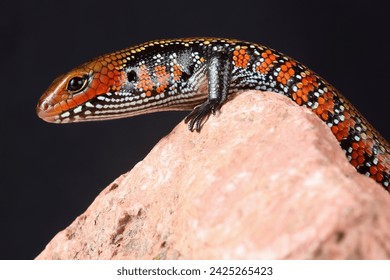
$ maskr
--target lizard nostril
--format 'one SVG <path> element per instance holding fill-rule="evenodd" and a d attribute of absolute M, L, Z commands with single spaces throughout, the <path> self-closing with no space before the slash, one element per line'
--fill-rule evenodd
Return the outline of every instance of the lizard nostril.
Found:
<path fill-rule="evenodd" d="M 47 101 L 43 101 L 43 102 L 40 107 L 41 110 L 47 110 L 49 106 L 49 105 Z"/>

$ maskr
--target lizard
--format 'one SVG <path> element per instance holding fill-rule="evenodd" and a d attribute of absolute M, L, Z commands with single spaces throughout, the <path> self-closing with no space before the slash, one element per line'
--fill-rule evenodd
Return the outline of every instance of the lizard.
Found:
<path fill-rule="evenodd" d="M 177 110 L 188 110 L 192 112 L 184 119 L 191 131 L 199 131 L 209 115 L 214 113 L 227 101 L 230 94 L 247 89 L 276 92 L 285 95 L 299 105 L 306 107 L 326 123 L 339 143 L 350 163 L 361 173 L 370 177 L 390 192 L 390 145 L 340 92 L 313 71 L 297 61 L 271 48 L 258 44 L 233 39 L 215 38 L 186 38 L 179 39 L 155 40 L 98 57 L 79 66 L 55 79 L 39 100 L 36 109 L 38 116 L 47 122 L 66 123 L 120 118 L 160 111 Z"/>

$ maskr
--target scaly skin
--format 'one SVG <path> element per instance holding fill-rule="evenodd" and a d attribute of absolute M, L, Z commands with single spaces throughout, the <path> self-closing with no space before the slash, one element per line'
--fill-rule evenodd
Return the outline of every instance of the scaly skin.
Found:
<path fill-rule="evenodd" d="M 39 117 L 49 122 L 62 123 L 120 118 L 158 111 L 175 110 L 193 110 L 186 120 L 189 124 L 190 130 L 199 130 L 210 113 L 219 108 L 226 100 L 227 95 L 244 89 L 268 90 L 286 95 L 299 105 L 307 107 L 328 125 L 352 165 L 361 173 L 371 177 L 389 191 L 390 163 L 390 145 L 335 88 L 308 68 L 293 59 L 274 50 L 257 44 L 234 40 L 217 38 L 193 38 L 189 39 L 159 40 L 150 42 L 99 57 L 76 68 L 55 80 L 39 100 L 37 111 Z"/>

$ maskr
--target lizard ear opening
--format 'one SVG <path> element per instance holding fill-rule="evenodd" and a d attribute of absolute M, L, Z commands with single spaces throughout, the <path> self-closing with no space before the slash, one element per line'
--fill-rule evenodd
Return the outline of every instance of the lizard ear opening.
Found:
<path fill-rule="evenodd" d="M 137 75 L 135 71 L 133 70 L 131 70 L 131 71 L 127 73 L 127 77 L 129 82 L 136 82 L 137 78 Z"/>

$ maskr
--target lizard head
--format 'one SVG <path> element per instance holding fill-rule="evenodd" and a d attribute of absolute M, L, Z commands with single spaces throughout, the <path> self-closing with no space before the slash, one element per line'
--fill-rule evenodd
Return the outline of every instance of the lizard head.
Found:
<path fill-rule="evenodd" d="M 112 60 L 106 55 L 90 62 L 86 63 L 55 79 L 39 100 L 36 109 L 38 116 L 47 122 L 62 123 L 93 120 L 94 119 L 99 119 L 100 113 L 110 105 L 116 101 L 112 97 L 117 95 L 122 86 L 124 90 L 127 87 L 129 94 L 131 91 L 131 82 L 129 80 L 134 73 L 127 74 L 119 63 Z"/>

